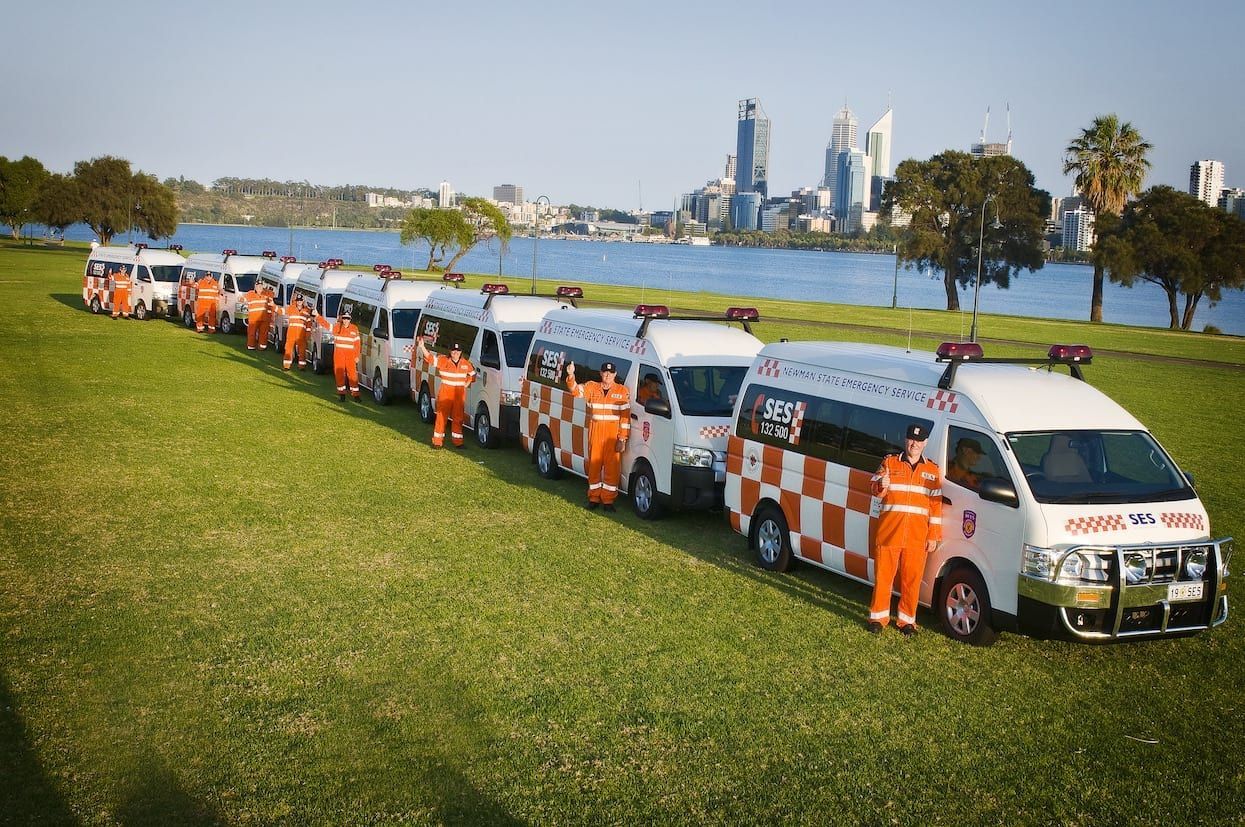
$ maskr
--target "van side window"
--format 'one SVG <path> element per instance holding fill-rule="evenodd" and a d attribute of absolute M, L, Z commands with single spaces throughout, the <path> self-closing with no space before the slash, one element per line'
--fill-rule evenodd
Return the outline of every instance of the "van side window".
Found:
<path fill-rule="evenodd" d="M 643 406 L 649 399 L 663 399 L 668 401 L 669 397 L 664 380 L 659 369 L 642 363 L 637 373 L 638 381 L 638 386 L 635 390 L 633 396 L 634 403 Z"/>
<path fill-rule="evenodd" d="M 149 283 L 153 282 L 151 272 L 147 266 L 143 265 L 138 267 L 138 281 Z"/>
<path fill-rule="evenodd" d="M 233 277 L 231 274 L 225 274 L 223 282 L 223 290 L 226 292 L 236 292 Z"/>
<path fill-rule="evenodd" d="M 945 462 L 943 467 L 946 480 L 975 492 L 979 490 L 981 481 L 985 479 L 1001 479 L 1010 483 L 1011 480 L 999 450 L 993 439 L 981 432 L 952 425 L 948 431 Z"/>
<path fill-rule="evenodd" d="M 494 331 L 488 330 L 484 330 L 480 354 L 480 362 L 483 367 L 497 368 L 501 368 L 501 357 L 499 345 L 497 337 Z"/>
<path fill-rule="evenodd" d="M 623 381 L 629 376 L 632 361 L 614 356 L 609 356 L 583 348 L 544 340 L 538 340 L 532 343 L 526 378 L 533 382 L 553 387 L 565 388 L 565 364 L 574 361 L 577 383 L 600 381 L 599 366 L 606 360 L 616 363 L 618 380 Z"/>
<path fill-rule="evenodd" d="M 389 322 L 389 314 L 387 310 L 382 309 L 377 320 L 374 333 L 378 338 L 388 339 L 390 331 Z"/>
<path fill-rule="evenodd" d="M 852 405 L 848 415 L 842 463 L 851 467 L 871 472 L 876 470 L 885 455 L 902 451 L 904 446 L 904 435 L 909 424 L 916 422 L 922 424 L 927 428 L 932 428 L 933 421 L 905 414 Z"/>
<path fill-rule="evenodd" d="M 418 330 L 420 336 L 432 336 L 430 350 L 445 355 L 449 354 L 449 346 L 456 341 L 464 347 L 464 355 L 469 357 L 479 330 L 476 326 L 424 313 L 419 319 Z"/>

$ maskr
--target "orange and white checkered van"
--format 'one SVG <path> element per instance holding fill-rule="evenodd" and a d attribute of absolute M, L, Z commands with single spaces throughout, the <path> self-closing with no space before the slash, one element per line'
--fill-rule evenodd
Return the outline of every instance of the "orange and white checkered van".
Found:
<path fill-rule="evenodd" d="M 195 328 L 195 309 L 196 285 L 203 276 L 210 273 L 218 282 L 219 290 L 216 313 L 218 328 L 224 334 L 245 330 L 247 308 L 244 295 L 252 289 L 264 263 L 274 260 L 277 253 L 268 250 L 261 255 L 240 255 L 236 250 L 228 249 L 219 254 L 192 254 L 184 263 L 178 286 L 176 314 L 180 316 L 187 327 Z"/>
<path fill-rule="evenodd" d="M 574 361 L 578 382 L 597 381 L 601 362 L 612 361 L 617 367 L 617 380 L 631 391 L 630 437 L 621 458 L 621 489 L 630 494 L 634 511 L 644 519 L 655 519 L 669 509 L 705 509 L 721 505 L 726 469 L 726 442 L 738 389 L 762 344 L 750 331 L 750 323 L 759 319 L 754 308 L 731 308 L 724 316 L 675 317 L 663 306 L 642 305 L 633 312 L 614 310 L 554 310 L 545 316 L 532 342 L 522 394 L 520 437 L 523 448 L 532 453 L 539 472 L 546 477 L 556 477 L 562 469 L 586 476 L 586 403 L 567 392 L 565 365 Z M 729 321 L 746 325 L 747 331 L 728 326 Z"/>
<path fill-rule="evenodd" d="M 1212 539 L 1207 514 L 1188 478 L 1138 420 L 1083 379 L 1081 367 L 1093 359 L 1089 347 L 1054 345 L 1044 358 L 988 359 L 975 343 L 950 343 L 929 354 L 895 348 L 826 342 L 787 342 L 768 345 L 755 358 L 741 389 L 728 441 L 725 506 L 731 526 L 746 537 L 760 567 L 780 571 L 799 559 L 867 584 L 874 580 L 873 542 L 879 503 L 870 495 L 870 479 L 885 455 L 902 451 L 906 427 L 918 422 L 930 430 L 925 455 L 943 470 L 943 543 L 928 558 L 919 601 L 935 610 L 950 637 L 972 643 L 988 643 L 1000 628 L 1054 632 L 1089 641 L 1182 634 L 1219 625 L 1227 617 L 1226 574 L 1232 539 Z M 1069 366 L 1072 376 L 1053 368 Z"/>
<path fill-rule="evenodd" d="M 130 309 L 134 316 L 141 320 L 154 316 L 175 315 L 176 286 L 185 260 L 176 244 L 166 249 L 153 249 L 141 244 L 122 247 L 95 247 L 88 257 L 83 276 L 83 303 L 94 313 L 111 312 L 113 308 L 112 289 L 113 277 L 123 270 L 130 279 Z"/>

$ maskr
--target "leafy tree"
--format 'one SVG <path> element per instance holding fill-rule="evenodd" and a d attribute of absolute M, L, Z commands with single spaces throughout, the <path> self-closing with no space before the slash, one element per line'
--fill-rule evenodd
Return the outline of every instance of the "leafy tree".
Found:
<path fill-rule="evenodd" d="M 1108 214 L 1119 216 L 1128 198 L 1140 192 L 1150 163 L 1145 156 L 1152 147 L 1129 122 L 1120 122 L 1116 114 L 1097 117 L 1080 135 L 1071 141 L 1065 151 L 1063 173 L 1075 173 L 1074 185 L 1097 218 Z M 1094 271 L 1090 316 L 1092 322 L 1102 322 L 1104 269 L 1096 261 Z"/>
<path fill-rule="evenodd" d="M 176 229 L 178 217 L 174 193 L 152 176 L 131 172 L 129 161 L 109 156 L 76 163 L 74 175 L 79 188 L 83 219 L 106 246 L 114 235 L 137 228 L 153 239 L 171 235 Z"/>
<path fill-rule="evenodd" d="M 12 238 L 16 239 L 20 236 L 21 228 L 34 219 L 33 211 L 38 198 L 40 189 L 48 176 L 48 172 L 38 160 L 29 156 L 12 161 L 0 155 L 0 222 L 8 225 L 11 229 Z"/>
<path fill-rule="evenodd" d="M 434 209 L 418 208 L 410 211 L 403 225 L 400 238 L 403 245 L 418 240 L 428 244 L 430 249 L 427 270 L 442 269 L 450 272 L 467 252 L 480 242 L 495 237 L 500 238 L 503 251 L 512 236 L 512 229 L 504 213 L 487 199 L 476 197 L 468 197 L 461 200 L 457 209 Z M 451 257 L 442 267 L 446 255 Z"/>
<path fill-rule="evenodd" d="M 77 182 L 73 177 L 59 174 L 51 174 L 43 184 L 33 210 L 33 216 L 35 220 L 63 234 L 66 228 L 82 219 L 81 197 Z"/>
<path fill-rule="evenodd" d="M 1126 207 L 1117 227 L 1111 226 L 1100 238 L 1100 261 L 1109 271 L 1112 280 L 1131 288 L 1139 280 L 1158 285 L 1167 295 L 1170 329 L 1191 329 L 1196 310 L 1203 297 L 1214 305 L 1221 299 L 1223 289 L 1245 289 L 1245 221 L 1201 202 L 1195 197 L 1166 186 L 1150 188 Z"/>
<path fill-rule="evenodd" d="M 1008 155 L 976 159 L 965 153 L 949 150 L 924 161 L 908 160 L 901 163 L 883 197 L 883 214 L 889 216 L 897 206 L 913 218 L 898 247 L 900 262 L 922 268 L 928 266 L 943 269 L 948 311 L 960 309 L 957 285 L 966 287 L 976 280 L 979 240 L 984 222 L 984 251 L 981 257 L 983 283 L 1009 287 L 1010 278 L 1024 268 L 1032 272 L 1043 266 L 1042 232 L 1050 201 L 1048 193 L 1035 188 L 1033 175 L 1022 162 Z M 996 216 L 999 226 L 993 226 Z"/>

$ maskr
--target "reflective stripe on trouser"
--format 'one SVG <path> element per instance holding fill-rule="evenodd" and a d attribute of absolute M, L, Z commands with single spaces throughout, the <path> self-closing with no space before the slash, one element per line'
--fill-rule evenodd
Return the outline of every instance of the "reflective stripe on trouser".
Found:
<path fill-rule="evenodd" d="M 617 496 L 620 479 L 620 457 L 615 445 L 620 435 L 617 422 L 608 422 L 602 423 L 594 421 L 590 428 L 586 467 L 588 482 L 588 498 L 590 502 L 599 502 L 605 504 L 612 504 Z"/>
<path fill-rule="evenodd" d="M 260 341 L 259 336 L 262 317 L 262 313 L 256 314 L 248 315 L 247 324 L 247 348 L 253 350 L 258 347 Z"/>
<path fill-rule="evenodd" d="M 898 626 L 915 625 L 920 586 L 927 556 L 924 547 L 879 546 L 875 554 L 875 580 L 869 619 L 885 625 L 889 622 L 890 607 L 893 584 L 897 573 L 899 577 L 900 596 L 898 608 Z"/>
<path fill-rule="evenodd" d="M 283 361 L 283 367 L 287 369 L 292 366 L 296 350 L 297 352 L 300 365 L 306 365 L 305 348 L 299 335 L 287 335 L 285 346 Z"/>
<path fill-rule="evenodd" d="M 342 394 L 346 393 L 348 387 L 350 394 L 355 398 L 359 397 L 358 373 L 356 360 L 352 358 L 348 360 L 339 360 L 335 358 L 334 363 L 334 370 L 337 386 L 337 393 Z"/>
<path fill-rule="evenodd" d="M 439 447 L 443 446 L 447 420 L 449 420 L 452 442 L 456 447 L 464 444 L 463 430 L 465 417 L 465 402 L 466 392 L 465 388 L 449 388 L 443 383 L 439 391 L 436 402 L 436 414 L 432 439 L 432 446 Z"/>
<path fill-rule="evenodd" d="M 215 308 L 215 301 L 197 301 L 195 307 L 195 313 L 198 329 L 201 333 L 206 328 L 214 333 L 216 327 Z"/>

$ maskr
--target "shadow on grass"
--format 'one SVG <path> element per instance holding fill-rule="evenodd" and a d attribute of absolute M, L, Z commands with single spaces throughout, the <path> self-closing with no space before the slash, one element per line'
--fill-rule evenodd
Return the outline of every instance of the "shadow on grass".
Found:
<path fill-rule="evenodd" d="M 7 681 L 0 674 L 0 823 L 22 825 L 73 824 L 78 823 L 55 784 L 46 774 L 39 762 L 23 721 L 11 695 Z"/>
<path fill-rule="evenodd" d="M 147 754 L 139 758 L 129 775 L 133 780 L 132 786 L 124 792 L 124 797 L 115 814 L 117 821 L 124 825 L 201 825 L 207 827 L 224 823 L 214 808 L 190 796 L 181 786 L 177 776 L 157 755 Z"/>

